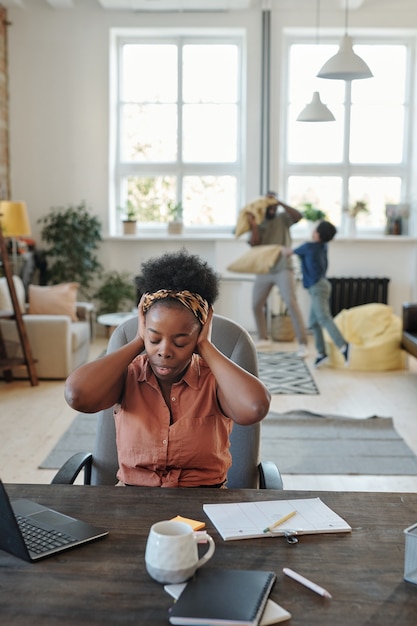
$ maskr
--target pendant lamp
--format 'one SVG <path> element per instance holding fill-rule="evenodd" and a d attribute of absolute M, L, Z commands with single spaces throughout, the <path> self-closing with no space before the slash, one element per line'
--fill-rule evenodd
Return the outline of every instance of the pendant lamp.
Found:
<path fill-rule="evenodd" d="M 297 117 L 297 121 L 304 122 L 322 122 L 335 121 L 335 117 L 328 107 L 322 102 L 318 91 L 314 91 L 311 102 L 307 104 Z M 316 44 L 318 44 L 319 21 L 320 11 L 319 0 L 317 0 L 316 5 Z"/>
<path fill-rule="evenodd" d="M 335 121 L 335 118 L 333 114 L 323 102 L 321 101 L 319 92 L 315 91 L 312 98 L 311 102 L 305 106 L 305 107 L 300 113 L 297 118 L 297 121 L 306 122 L 320 122 Z"/>
<path fill-rule="evenodd" d="M 349 81 L 357 79 L 364 79 L 374 77 L 366 62 L 353 51 L 353 47 L 352 39 L 348 34 L 348 0 L 345 0 L 345 33 L 341 40 L 338 52 L 325 63 L 316 76 L 321 78 L 342 80 Z"/>

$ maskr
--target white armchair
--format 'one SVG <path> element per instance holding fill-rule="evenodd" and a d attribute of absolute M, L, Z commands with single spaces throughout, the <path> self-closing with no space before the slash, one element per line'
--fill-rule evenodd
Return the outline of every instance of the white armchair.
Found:
<path fill-rule="evenodd" d="M 92 335 L 92 318 L 94 311 L 93 304 L 78 302 L 76 308 L 78 321 L 72 321 L 71 316 L 65 315 L 24 313 L 23 318 L 36 368 L 38 379 L 65 379 L 72 370 L 86 362 L 89 356 L 89 348 Z M 9 357 L 18 358 L 22 355 L 17 326 L 13 319 L 1 319 L 0 323 L 2 335 Z M 19 302 L 22 312 L 26 310 L 23 285 L 19 278 L 15 276 L 14 281 Z M 25 367 L 14 367 L 12 371 L 15 378 L 27 378 L 27 371 Z M 8 285 L 0 284 L 4 303 L 0 305 L 0 309 L 10 309 L 4 301 L 4 289 Z"/>

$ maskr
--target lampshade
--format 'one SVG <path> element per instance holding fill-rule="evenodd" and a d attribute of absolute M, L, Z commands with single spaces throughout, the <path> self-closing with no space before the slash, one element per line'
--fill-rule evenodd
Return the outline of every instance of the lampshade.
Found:
<path fill-rule="evenodd" d="M 323 122 L 334 121 L 335 117 L 325 104 L 321 101 L 320 97 L 319 92 L 315 91 L 312 98 L 311 102 L 305 106 L 305 107 L 300 113 L 297 118 L 297 121 L 308 122 Z"/>
<path fill-rule="evenodd" d="M 25 202 L 18 202 L 0 201 L 0 221 L 4 237 L 12 237 L 27 236 L 31 234 L 31 229 Z"/>
<path fill-rule="evenodd" d="M 335 120 L 333 113 L 329 110 L 327 106 L 321 102 L 320 96 L 318 91 L 314 91 L 311 102 L 307 104 L 297 117 L 297 121 L 304 122 L 326 122 Z M 320 11 L 320 0 L 316 0 L 316 42 L 319 43 L 319 33 Z"/>
<path fill-rule="evenodd" d="M 363 79 L 372 77 L 373 75 L 370 69 L 363 59 L 356 54 L 353 50 L 352 43 L 352 38 L 346 34 L 342 38 L 338 52 L 325 63 L 316 76 L 321 78 L 346 80 Z"/>

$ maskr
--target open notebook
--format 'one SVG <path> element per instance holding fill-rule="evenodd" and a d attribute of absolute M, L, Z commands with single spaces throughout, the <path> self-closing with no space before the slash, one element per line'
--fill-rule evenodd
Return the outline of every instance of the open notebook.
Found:
<path fill-rule="evenodd" d="M 289 532 L 296 534 L 312 534 L 350 532 L 351 528 L 348 523 L 331 509 L 319 498 L 310 498 L 306 499 L 282 500 L 216 504 L 204 504 L 203 509 L 213 523 L 224 540 L 232 540 L 261 537 L 282 536 Z M 278 526 L 273 527 L 277 521 L 290 515 L 291 517 Z M 270 531 L 265 530 L 272 527 Z"/>

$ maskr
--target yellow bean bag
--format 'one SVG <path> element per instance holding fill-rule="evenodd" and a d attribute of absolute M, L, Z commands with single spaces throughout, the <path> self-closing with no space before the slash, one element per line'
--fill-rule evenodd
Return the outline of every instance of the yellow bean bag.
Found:
<path fill-rule="evenodd" d="M 401 347 L 402 322 L 400 318 L 393 314 L 391 307 L 377 303 L 373 303 L 342 310 L 334 319 L 337 326 L 350 345 L 348 369 L 363 371 L 379 371 L 405 369 L 406 365 L 406 356 Z M 338 368 L 345 368 L 344 359 L 339 350 L 332 342 L 327 332 L 324 332 L 327 353 L 329 357 L 329 365 Z"/>

